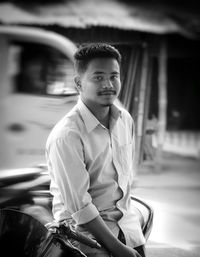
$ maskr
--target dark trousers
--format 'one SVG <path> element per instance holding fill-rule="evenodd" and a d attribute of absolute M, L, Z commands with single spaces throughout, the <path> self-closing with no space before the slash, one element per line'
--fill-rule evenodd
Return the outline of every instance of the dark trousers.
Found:
<path fill-rule="evenodd" d="M 146 257 L 145 252 L 145 246 L 143 245 L 136 247 L 133 249 L 136 250 L 141 256 L 142 257 Z M 121 229 L 120 229 L 119 233 L 118 238 L 123 244 L 126 244 L 126 242 L 124 234 Z"/>

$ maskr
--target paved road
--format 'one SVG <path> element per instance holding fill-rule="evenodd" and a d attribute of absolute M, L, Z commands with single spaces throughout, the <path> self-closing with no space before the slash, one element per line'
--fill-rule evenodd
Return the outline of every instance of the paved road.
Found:
<path fill-rule="evenodd" d="M 155 171 L 154 166 L 150 163 L 143 165 L 139 171 L 138 180 L 135 191 L 135 195 L 144 199 L 153 206 L 155 212 L 153 229 L 147 244 L 147 249 L 148 257 L 155 256 L 175 256 L 180 256 L 195 257 L 200 256 L 200 174 L 200 161 L 183 158 L 176 158 L 172 157 L 164 160 L 162 164 L 162 168 L 159 172 Z"/>

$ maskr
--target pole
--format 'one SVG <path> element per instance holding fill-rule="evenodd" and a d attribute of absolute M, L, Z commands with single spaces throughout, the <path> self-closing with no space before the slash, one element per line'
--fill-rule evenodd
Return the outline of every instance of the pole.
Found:
<path fill-rule="evenodd" d="M 158 66 L 158 121 L 157 140 L 156 161 L 156 165 L 157 169 L 161 169 L 161 163 L 163 148 L 163 146 L 165 138 L 167 119 L 167 46 L 165 38 L 161 40 L 159 55 Z"/>
<path fill-rule="evenodd" d="M 144 114 L 146 95 L 147 82 L 148 70 L 148 52 L 146 44 L 144 47 L 142 63 L 141 80 L 139 95 L 138 113 L 137 120 L 137 144 L 136 148 L 137 152 L 136 157 L 137 155 L 136 161 L 136 165 L 140 164 L 141 160 L 142 146 L 143 130 L 144 118 Z"/>

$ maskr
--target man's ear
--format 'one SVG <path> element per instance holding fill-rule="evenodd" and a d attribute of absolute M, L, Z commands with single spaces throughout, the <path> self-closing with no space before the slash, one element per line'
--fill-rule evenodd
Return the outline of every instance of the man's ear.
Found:
<path fill-rule="evenodd" d="M 76 86 L 79 92 L 80 90 L 81 92 L 81 83 L 79 75 L 78 77 L 77 75 L 74 79 Z"/>

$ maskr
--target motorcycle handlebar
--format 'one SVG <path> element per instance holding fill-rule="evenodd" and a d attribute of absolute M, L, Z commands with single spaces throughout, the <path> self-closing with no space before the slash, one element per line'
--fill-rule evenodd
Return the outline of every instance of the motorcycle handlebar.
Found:
<path fill-rule="evenodd" d="M 72 228 L 73 227 L 66 222 L 64 220 L 63 222 L 57 223 L 55 222 L 46 224 L 46 226 L 51 232 L 60 234 L 64 237 L 70 238 L 76 240 L 93 248 L 101 249 L 101 246 L 97 241 L 86 236 L 80 232 L 77 231 Z"/>

